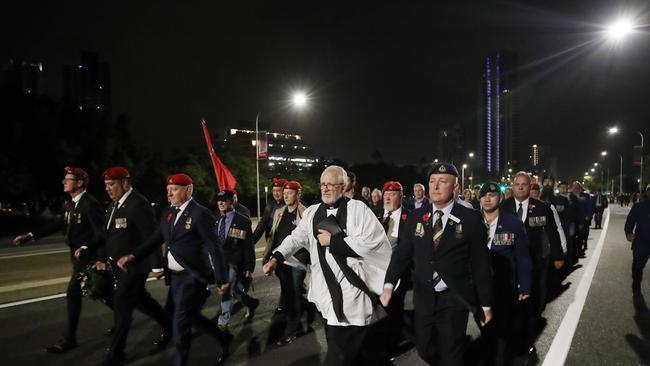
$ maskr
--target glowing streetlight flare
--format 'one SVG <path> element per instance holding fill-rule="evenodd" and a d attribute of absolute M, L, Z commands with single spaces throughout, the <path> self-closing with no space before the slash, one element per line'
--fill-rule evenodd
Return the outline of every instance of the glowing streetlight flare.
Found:
<path fill-rule="evenodd" d="M 619 131 L 618 127 L 611 127 L 610 129 L 609 127 L 608 133 L 611 134 L 617 134 Z"/>
<path fill-rule="evenodd" d="M 607 151 L 602 151 L 601 154 L 601 156 L 607 156 Z"/>
<path fill-rule="evenodd" d="M 612 40 L 616 41 L 620 41 L 630 33 L 631 33 L 634 27 L 631 21 L 627 19 L 621 19 L 606 28 L 607 36 Z"/>
<path fill-rule="evenodd" d="M 307 97 L 305 93 L 303 92 L 297 92 L 293 94 L 292 98 L 292 102 L 295 106 L 299 108 L 303 108 L 307 103 Z"/>

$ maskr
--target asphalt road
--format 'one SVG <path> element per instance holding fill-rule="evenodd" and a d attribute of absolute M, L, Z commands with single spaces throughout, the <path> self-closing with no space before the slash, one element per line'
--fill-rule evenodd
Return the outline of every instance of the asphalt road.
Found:
<path fill-rule="evenodd" d="M 584 292 L 588 294 L 583 308 L 577 313 L 575 335 L 567 342 L 566 365 L 637 365 L 648 364 L 650 348 L 650 319 L 643 313 L 635 314 L 630 287 L 629 269 L 631 264 L 631 253 L 622 233 L 622 225 L 628 210 L 614 207 L 602 245 L 599 261 L 592 264 L 595 268 L 593 279 Z M 15 305 L 0 301 L 0 337 L 3 351 L 3 365 L 93 365 L 101 362 L 111 338 L 104 333 L 112 322 L 112 314 L 102 303 L 85 300 L 78 335 L 79 347 L 63 355 L 52 355 L 44 352 L 44 347 L 58 339 L 64 326 L 65 297 L 60 297 Z M 265 365 L 269 363 L 285 365 L 313 365 L 322 360 L 327 348 L 320 318 L 314 326 L 315 331 L 299 338 L 290 345 L 283 347 L 274 346 L 283 328 L 283 318 L 273 314 L 279 294 L 278 278 L 262 276 L 259 264 L 255 276 L 253 296 L 262 300 L 254 321 L 250 324 L 242 324 L 243 310 L 234 316 L 230 331 L 235 335 L 234 353 L 229 365 Z M 28 286 L 35 282 L 67 276 L 69 269 L 65 248 L 55 243 L 45 243 L 37 246 L 14 249 L 0 243 L 0 300 L 6 299 L 12 291 L 1 292 L 9 286 Z M 549 351 L 556 356 L 561 351 L 553 342 L 560 328 L 563 333 L 572 315 L 567 310 L 579 303 L 581 292 L 578 288 L 585 285 L 590 274 L 587 270 L 602 234 L 602 230 L 591 230 L 588 254 L 565 280 L 565 290 L 555 300 L 548 304 L 544 314 L 547 322 L 536 343 L 541 365 Z M 159 332 L 155 323 L 141 314 L 136 312 L 127 347 L 128 365 L 156 365 L 170 363 L 175 349 L 171 345 L 163 353 L 149 354 L 151 342 Z M 194 339 L 191 357 L 191 365 L 210 365 L 221 349 L 210 337 L 200 335 Z M 164 304 L 166 289 L 163 282 L 154 280 L 147 283 L 147 288 L 158 301 Z M 396 360 L 398 365 L 425 365 L 411 348 Z M 210 297 L 203 312 L 207 316 L 215 316 L 219 307 L 217 295 Z M 477 338 L 478 330 L 470 318 L 468 332 L 471 342 Z M 30 274 L 28 281 L 21 283 L 16 271 Z M 407 310 L 411 306 L 407 296 Z M 643 289 L 649 289 L 646 281 Z"/>

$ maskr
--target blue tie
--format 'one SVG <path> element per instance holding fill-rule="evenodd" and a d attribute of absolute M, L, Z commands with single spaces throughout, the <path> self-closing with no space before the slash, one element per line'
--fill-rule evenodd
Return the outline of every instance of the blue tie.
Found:
<path fill-rule="evenodd" d="M 218 238 L 222 243 L 225 242 L 226 235 L 225 231 L 226 221 L 226 215 L 222 216 L 219 225 L 218 234 Z"/>

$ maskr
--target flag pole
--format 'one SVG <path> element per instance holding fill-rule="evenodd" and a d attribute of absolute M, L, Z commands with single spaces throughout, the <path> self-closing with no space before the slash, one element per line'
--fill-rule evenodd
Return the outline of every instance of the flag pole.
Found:
<path fill-rule="evenodd" d="M 256 145 L 256 180 L 257 186 L 256 190 L 257 196 L 257 209 L 258 225 L 261 218 L 260 211 L 261 213 L 260 206 L 260 187 L 259 164 L 259 155 L 260 151 L 259 142 L 259 121 L 260 113 L 258 112 L 256 116 L 255 124 L 256 140 L 255 147 Z"/>

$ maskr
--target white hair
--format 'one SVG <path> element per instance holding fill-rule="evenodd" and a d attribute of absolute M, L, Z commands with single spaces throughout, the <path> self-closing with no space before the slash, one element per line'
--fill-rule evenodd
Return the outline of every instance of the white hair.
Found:
<path fill-rule="evenodd" d="M 337 180 L 338 180 L 340 184 L 347 185 L 348 181 L 348 177 L 347 172 L 341 167 L 336 165 L 332 165 L 325 168 L 321 175 L 321 181 L 325 174 L 332 173 L 333 173 L 337 176 Z"/>
<path fill-rule="evenodd" d="M 419 187 L 424 190 L 425 188 L 423 184 L 419 183 L 415 183 L 413 186 L 413 190 L 414 189 L 417 187 Z"/>

